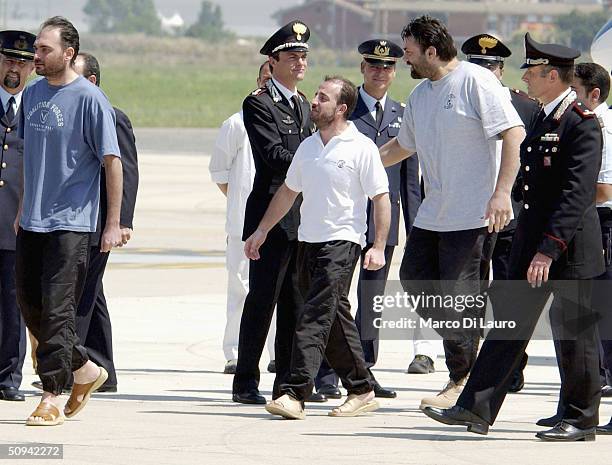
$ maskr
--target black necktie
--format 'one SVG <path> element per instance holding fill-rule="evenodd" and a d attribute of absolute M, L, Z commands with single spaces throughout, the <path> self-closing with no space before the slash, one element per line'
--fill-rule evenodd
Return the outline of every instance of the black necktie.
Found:
<path fill-rule="evenodd" d="M 384 113 L 380 101 L 376 101 L 375 105 L 376 113 L 376 119 L 375 117 L 376 124 L 376 128 L 379 129 L 382 123 L 383 115 Z"/>
<path fill-rule="evenodd" d="M 13 121 L 15 117 L 15 112 L 14 107 L 15 101 L 14 97 L 10 97 L 10 98 L 8 102 L 8 108 L 6 113 L 6 117 L 8 121 Z"/>
<path fill-rule="evenodd" d="M 302 115 L 301 104 L 300 100 L 297 95 L 292 95 L 291 99 L 293 103 L 294 111 L 297 117 L 297 120 L 300 127 L 302 126 Z"/>

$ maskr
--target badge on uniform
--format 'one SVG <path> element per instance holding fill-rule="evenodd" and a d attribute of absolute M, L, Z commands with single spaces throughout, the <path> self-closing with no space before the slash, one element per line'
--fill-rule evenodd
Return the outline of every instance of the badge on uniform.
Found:
<path fill-rule="evenodd" d="M 552 142 L 559 142 L 559 135 L 554 133 L 548 133 L 546 134 L 540 138 L 541 141 Z"/>
<path fill-rule="evenodd" d="M 549 156 L 545 156 L 543 159 L 543 165 L 546 167 L 550 167 L 551 165 L 551 157 Z"/>
<path fill-rule="evenodd" d="M 289 125 L 294 124 L 295 121 L 289 116 L 286 116 L 285 119 L 282 120 L 283 123 Z"/>

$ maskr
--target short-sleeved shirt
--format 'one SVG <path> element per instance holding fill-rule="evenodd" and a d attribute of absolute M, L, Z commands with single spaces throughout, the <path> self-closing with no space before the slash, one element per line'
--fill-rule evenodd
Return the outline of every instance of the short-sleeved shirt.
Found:
<path fill-rule="evenodd" d="M 301 219 L 298 231 L 298 239 L 303 242 L 316 243 L 338 240 L 345 240 L 365 246 L 366 218 L 367 199 L 389 191 L 387 175 L 382 163 L 377 146 L 370 139 L 359 132 L 353 123 L 349 122 L 347 128 L 324 145 L 318 132 L 305 139 L 297 149 L 286 176 L 285 183 L 290 190 L 303 193 L 303 201 L 300 209 Z"/>
<path fill-rule="evenodd" d="M 599 173 L 597 182 L 603 184 L 612 184 L 612 109 L 609 109 L 604 102 L 594 109 L 602 128 L 603 142 L 602 159 L 601 168 Z M 612 208 L 612 200 L 610 200 L 597 205 L 597 207 L 605 207 Z"/>
<path fill-rule="evenodd" d="M 231 236 L 242 236 L 244 221 L 246 202 L 252 189 L 255 172 L 254 162 L 248 135 L 245 129 L 242 110 L 224 121 L 219 131 L 212 154 L 209 166 L 212 181 L 218 184 L 227 184 L 227 192 L 226 233 Z"/>
<path fill-rule="evenodd" d="M 418 211 L 413 225 L 423 229 L 442 232 L 474 229 L 486 226 L 489 222 L 485 218 L 487 204 L 493 193 L 497 181 L 496 142 L 503 131 L 523 124 L 512 104 L 510 97 L 497 78 L 489 70 L 467 62 L 460 62 L 455 69 L 437 81 L 426 80 L 418 84 L 408 98 L 398 139 L 399 144 L 404 148 L 418 153 L 425 187 L 425 198 Z"/>
<path fill-rule="evenodd" d="M 80 232 L 92 232 L 96 230 L 100 193 L 100 172 L 104 155 L 120 156 L 117 140 L 114 111 L 106 96 L 99 88 L 80 76 L 69 84 L 62 86 L 51 86 L 45 78 L 35 81 L 25 88 L 22 100 L 19 131 L 24 139 L 24 185 L 23 208 L 20 224 L 23 229 L 38 232 L 65 230 Z"/>

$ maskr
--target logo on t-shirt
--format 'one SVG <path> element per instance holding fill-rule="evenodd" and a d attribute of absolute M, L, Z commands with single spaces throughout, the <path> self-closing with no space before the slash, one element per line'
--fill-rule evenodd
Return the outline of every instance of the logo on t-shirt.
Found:
<path fill-rule="evenodd" d="M 454 101 L 456 98 L 456 96 L 452 93 L 450 93 L 447 98 L 446 102 L 444 106 L 445 109 L 452 109 L 454 105 Z"/>
<path fill-rule="evenodd" d="M 337 163 L 337 167 L 341 169 L 346 165 L 346 161 L 344 160 L 339 160 Z"/>
<path fill-rule="evenodd" d="M 41 101 L 29 110 L 26 116 L 27 125 L 36 131 L 43 132 L 49 132 L 56 128 L 63 127 L 64 125 L 64 117 L 60 108 L 54 103 L 47 101 Z"/>

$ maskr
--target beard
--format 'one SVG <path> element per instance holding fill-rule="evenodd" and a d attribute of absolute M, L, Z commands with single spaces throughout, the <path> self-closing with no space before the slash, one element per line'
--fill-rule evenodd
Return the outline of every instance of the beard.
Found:
<path fill-rule="evenodd" d="M 10 74 L 10 73 L 5 76 L 3 83 L 4 82 L 5 87 L 12 89 L 18 88 L 21 82 L 20 77 L 18 74 Z"/>
<path fill-rule="evenodd" d="M 321 111 L 316 112 L 314 115 L 311 111 L 311 119 L 316 125 L 319 130 L 329 127 L 334 120 L 334 116 L 333 112 L 325 113 Z"/>
<path fill-rule="evenodd" d="M 416 79 L 420 79 L 427 78 L 431 75 L 430 68 L 423 58 L 419 63 L 410 63 L 411 68 L 410 73 L 412 78 Z"/>
<path fill-rule="evenodd" d="M 65 68 L 63 60 L 58 60 L 54 61 L 47 59 L 46 62 L 42 63 L 39 62 L 39 64 L 43 64 L 43 68 L 41 69 L 36 68 L 36 72 L 38 75 L 47 77 L 54 76 L 63 72 Z"/>

